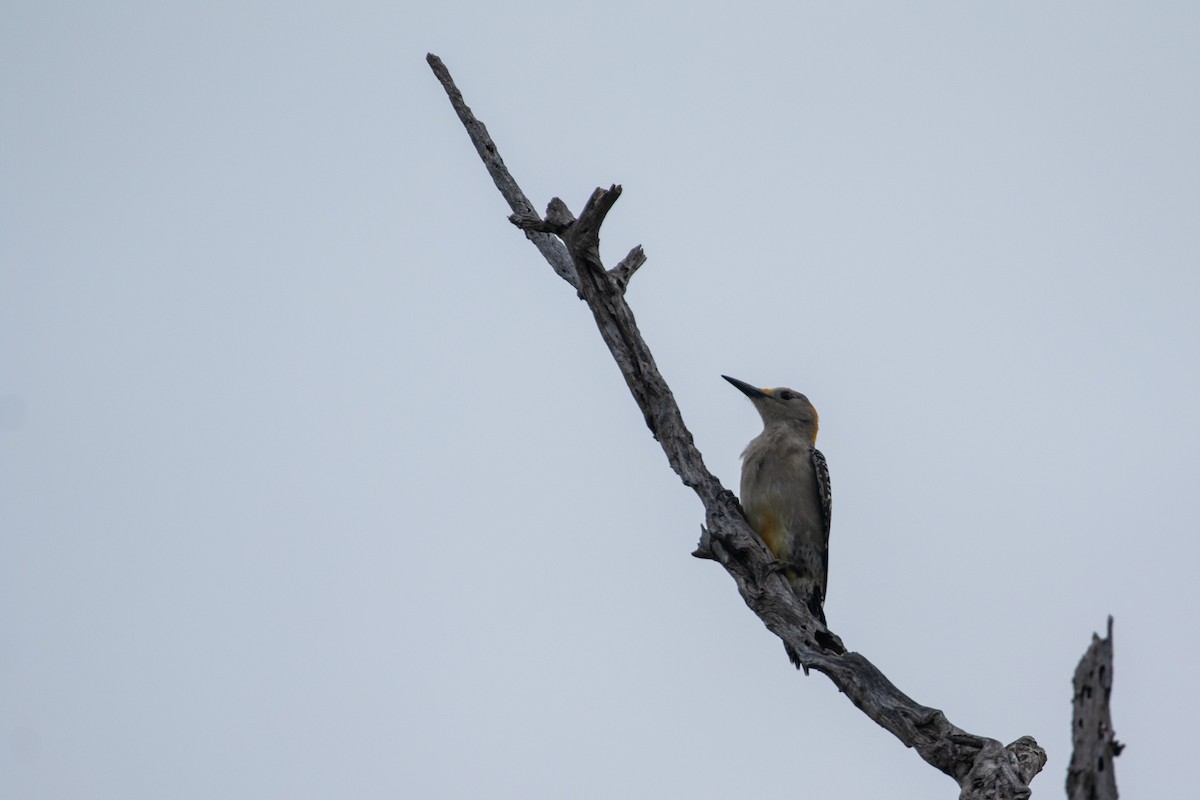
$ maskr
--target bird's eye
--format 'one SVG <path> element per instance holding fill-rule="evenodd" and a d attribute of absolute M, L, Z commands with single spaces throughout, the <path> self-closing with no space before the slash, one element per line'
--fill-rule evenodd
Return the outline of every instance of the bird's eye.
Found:
<path fill-rule="evenodd" d="M 793 399 L 794 395 L 791 391 L 782 391 L 779 396 L 782 400 L 787 401 Z"/>

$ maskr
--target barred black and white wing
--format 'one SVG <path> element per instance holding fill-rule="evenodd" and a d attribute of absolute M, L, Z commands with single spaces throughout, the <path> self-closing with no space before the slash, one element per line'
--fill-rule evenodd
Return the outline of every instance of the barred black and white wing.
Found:
<path fill-rule="evenodd" d="M 811 454 L 812 463 L 818 486 L 818 490 L 823 516 L 823 535 L 821 543 L 822 571 L 820 582 L 823 600 L 827 590 L 828 569 L 829 557 L 829 540 L 831 521 L 831 490 L 829 469 L 825 458 L 821 452 L 814 448 Z"/>

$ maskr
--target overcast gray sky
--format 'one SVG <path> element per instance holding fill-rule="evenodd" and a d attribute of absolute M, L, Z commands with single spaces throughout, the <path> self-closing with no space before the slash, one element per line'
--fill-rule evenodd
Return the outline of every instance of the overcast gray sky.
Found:
<path fill-rule="evenodd" d="M 1185 686 L 1196 659 L 1200 345 L 1200 7 L 1190 3 L 494 3 L 8 2 L 0 15 L 0 798 L 502 798 L 955 797 L 956 787 L 860 714 L 823 677 L 798 675 L 718 566 L 692 559 L 703 509 L 667 468 L 583 307 L 516 230 L 422 57 L 440 53 L 537 206 L 558 194 L 577 210 L 595 185 L 624 184 L 602 239 L 610 260 L 640 242 L 650 255 L 628 297 L 710 467 L 731 487 L 758 418 L 720 374 L 804 390 L 820 410 L 834 493 L 829 623 L 908 693 L 970 731 L 1005 740 L 1033 734 L 1051 755 L 1034 796 L 1059 797 L 1069 756 L 1070 677 L 1093 632 L 1115 615 L 1118 785 L 1127 797 L 1174 797 L 1191 785 L 1198 700 Z"/>

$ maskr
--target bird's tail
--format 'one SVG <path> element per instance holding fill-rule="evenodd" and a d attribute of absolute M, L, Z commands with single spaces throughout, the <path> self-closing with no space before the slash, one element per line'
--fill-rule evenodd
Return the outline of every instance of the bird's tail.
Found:
<path fill-rule="evenodd" d="M 823 608 L 823 593 L 819 586 L 813 585 L 807 599 L 807 604 L 810 611 L 823 625 L 827 624 Z"/>

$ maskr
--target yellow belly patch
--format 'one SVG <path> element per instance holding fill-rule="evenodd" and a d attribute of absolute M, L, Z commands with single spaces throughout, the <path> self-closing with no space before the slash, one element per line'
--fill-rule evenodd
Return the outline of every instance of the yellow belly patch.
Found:
<path fill-rule="evenodd" d="M 757 533 L 776 557 L 781 560 L 787 560 L 790 556 L 790 542 L 786 530 L 779 520 L 777 516 L 769 512 L 752 514 L 750 521 L 752 529 Z"/>

